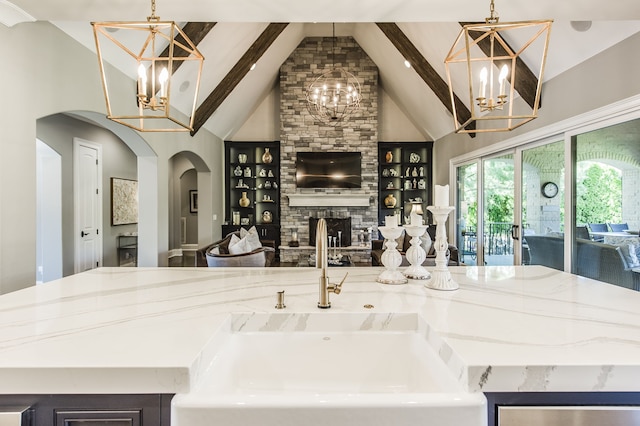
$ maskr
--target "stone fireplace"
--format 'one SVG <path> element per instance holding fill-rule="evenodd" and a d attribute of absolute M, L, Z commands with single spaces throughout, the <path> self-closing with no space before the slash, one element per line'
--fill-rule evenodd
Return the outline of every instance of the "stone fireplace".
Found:
<path fill-rule="evenodd" d="M 377 196 L 378 92 L 378 70 L 374 63 L 351 37 L 336 37 L 333 53 L 334 40 L 330 37 L 309 37 L 304 39 L 280 68 L 281 200 L 281 238 L 283 247 L 291 240 L 292 230 L 296 229 L 301 247 L 311 246 L 309 222 L 320 217 L 329 218 L 350 218 L 350 238 L 343 233 L 343 244 L 357 246 L 360 232 L 377 226 Z M 362 102 L 359 110 L 346 121 L 333 126 L 314 121 L 306 108 L 304 91 L 310 82 L 321 73 L 330 69 L 332 63 L 337 67 L 343 67 L 356 76 L 360 83 L 362 91 Z M 296 152 L 330 151 L 360 152 L 362 156 L 362 184 L 360 189 L 296 189 L 295 176 Z M 281 260 L 288 261 L 284 257 L 281 250 Z"/>

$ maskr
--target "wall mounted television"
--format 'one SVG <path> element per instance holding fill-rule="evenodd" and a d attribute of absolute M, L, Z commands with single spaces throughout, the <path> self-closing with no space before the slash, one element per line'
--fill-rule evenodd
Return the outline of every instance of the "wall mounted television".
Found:
<path fill-rule="evenodd" d="M 299 188 L 361 188 L 361 163 L 362 157 L 360 152 L 298 152 L 296 160 L 296 186 Z"/>

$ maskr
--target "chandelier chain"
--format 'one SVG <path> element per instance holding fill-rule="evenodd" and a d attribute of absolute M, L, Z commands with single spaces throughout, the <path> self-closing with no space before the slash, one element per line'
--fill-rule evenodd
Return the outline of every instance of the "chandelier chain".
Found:
<path fill-rule="evenodd" d="M 333 29 L 332 34 L 333 32 L 332 43 L 332 68 L 335 68 L 335 44 L 336 40 L 335 31 L 335 23 L 333 23 Z"/>
<path fill-rule="evenodd" d="M 499 16 L 495 11 L 495 9 L 494 0 L 490 0 L 490 17 L 485 18 L 485 22 L 488 24 L 497 24 L 499 21 Z"/>
<path fill-rule="evenodd" d="M 146 19 L 150 22 L 152 21 L 156 22 L 160 19 L 157 15 L 156 17 L 156 2 L 155 0 L 151 0 L 151 15 Z"/>

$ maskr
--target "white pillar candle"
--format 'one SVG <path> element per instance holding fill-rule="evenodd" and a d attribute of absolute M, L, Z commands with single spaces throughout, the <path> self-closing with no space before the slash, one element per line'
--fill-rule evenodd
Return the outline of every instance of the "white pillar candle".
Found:
<path fill-rule="evenodd" d="M 435 190 L 434 205 L 438 207 L 445 207 L 449 206 L 449 185 L 445 185 L 443 186 L 439 185 L 435 185 Z"/>
<path fill-rule="evenodd" d="M 385 226 L 388 227 L 397 227 L 397 220 L 396 216 L 386 216 L 385 219 Z"/>

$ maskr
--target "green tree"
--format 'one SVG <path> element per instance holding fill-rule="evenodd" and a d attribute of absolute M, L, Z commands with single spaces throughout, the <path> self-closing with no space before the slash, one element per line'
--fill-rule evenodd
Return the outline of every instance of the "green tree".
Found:
<path fill-rule="evenodd" d="M 513 222 L 514 214 L 514 201 L 513 192 L 515 171 L 512 157 L 509 155 L 501 158 L 495 158 L 489 161 L 485 162 L 484 180 L 485 194 L 486 198 L 485 203 L 485 220 L 488 222 L 505 222 L 509 223 Z"/>
<path fill-rule="evenodd" d="M 487 210 L 486 214 L 488 222 L 512 222 L 514 216 L 513 212 L 514 206 L 514 200 L 512 195 L 506 195 L 495 193 L 491 193 L 487 202 Z"/>
<path fill-rule="evenodd" d="M 590 163 L 587 168 L 577 182 L 576 189 L 577 196 L 576 211 L 576 223 L 602 223 L 611 222 L 616 223 L 622 221 L 622 182 L 620 173 L 617 169 L 610 167 L 605 167 L 596 163 Z"/>

